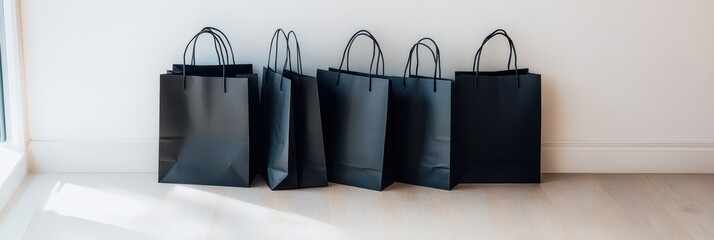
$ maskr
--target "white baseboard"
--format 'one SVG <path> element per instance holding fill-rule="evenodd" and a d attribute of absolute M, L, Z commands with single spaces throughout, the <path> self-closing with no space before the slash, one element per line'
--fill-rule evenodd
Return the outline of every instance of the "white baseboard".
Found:
<path fill-rule="evenodd" d="M 49 141 L 38 141 L 32 140 L 28 146 L 28 150 L 30 154 L 30 170 L 33 172 L 158 172 L 158 140 L 144 139 L 138 139 L 136 140 L 71 140 Z"/>
<path fill-rule="evenodd" d="M 543 143 L 542 152 L 542 166 L 543 172 L 552 173 L 714 173 L 714 142 L 688 141 L 563 141 Z"/>
<path fill-rule="evenodd" d="M 547 173 L 714 173 L 714 142 L 682 141 L 554 141 L 542 143 L 542 172 Z M 138 140 L 93 140 L 51 141 L 31 141 L 29 146 L 31 171 L 38 172 L 157 172 L 158 140 L 140 139 Z"/>

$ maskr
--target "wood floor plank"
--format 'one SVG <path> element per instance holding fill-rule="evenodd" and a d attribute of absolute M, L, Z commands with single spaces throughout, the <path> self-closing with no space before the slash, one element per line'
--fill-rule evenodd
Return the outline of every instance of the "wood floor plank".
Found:
<path fill-rule="evenodd" d="M 667 210 L 676 220 L 681 228 L 685 229 L 693 239 L 711 239 L 714 234 L 714 202 L 714 176 L 710 175 L 668 175 L 646 174 L 645 178 L 656 191 L 659 199 Z"/>
<path fill-rule="evenodd" d="M 12 204 L 0 214 L 1 230 L 7 230 L 7 226 L 19 226 L 23 228 L 0 232 L 0 239 L 16 239 L 24 231 L 26 239 L 74 239 L 78 237 L 101 238 L 104 233 L 115 239 L 281 239 L 289 238 L 313 239 L 714 239 L 714 175 L 654 174 L 544 174 L 542 184 L 462 184 L 449 191 L 396 183 L 381 192 L 334 184 L 327 187 L 284 191 L 271 191 L 262 179 L 256 179 L 252 188 L 236 188 L 156 183 L 156 173 L 113 174 L 101 173 L 89 174 L 68 173 L 45 179 L 42 185 L 25 184 Z M 83 235 L 71 234 L 86 228 Z"/>
<path fill-rule="evenodd" d="M 618 211 L 614 211 L 611 207 L 615 202 L 607 193 L 603 191 L 595 180 L 592 175 L 572 174 L 560 174 L 556 175 L 548 175 L 541 186 L 550 202 L 550 208 L 547 214 L 552 215 L 557 226 L 564 229 L 565 234 L 560 237 L 567 236 L 573 239 L 626 239 L 633 234 L 627 226 L 628 223 Z"/>
<path fill-rule="evenodd" d="M 449 193 L 456 193 L 456 191 L 450 192 L 438 189 L 414 186 L 400 183 L 396 183 L 383 192 L 386 198 L 385 206 L 388 213 L 388 225 L 390 229 L 395 229 L 394 234 L 388 237 L 399 239 L 452 239 L 457 237 L 452 229 L 468 229 L 468 223 L 477 223 L 479 219 L 485 219 L 477 214 L 471 215 L 471 218 L 459 215 L 452 209 L 441 207 L 444 205 L 461 205 L 460 209 L 462 212 L 470 210 L 475 203 L 468 204 L 458 200 L 461 194 L 449 195 Z M 473 236 L 480 235 L 472 232 Z"/>
<path fill-rule="evenodd" d="M 621 219 L 627 219 L 631 235 L 627 234 L 629 239 L 690 239 L 691 237 L 679 224 L 676 220 L 666 209 L 664 204 L 659 200 L 657 190 L 652 187 L 641 174 L 609 174 L 605 175 L 593 175 L 599 186 L 611 197 L 615 200 L 609 208 L 619 214 Z"/>
<path fill-rule="evenodd" d="M 560 227 L 557 223 L 557 219 L 551 214 L 551 203 L 539 184 L 527 184 L 523 185 L 519 184 L 508 184 L 504 185 L 471 185 L 470 193 L 483 204 L 486 211 L 482 213 L 489 217 L 492 226 L 500 232 L 507 233 L 508 238 L 523 239 L 554 239 L 566 235 L 565 228 Z M 481 228 L 489 227 L 491 225 L 486 225 Z"/>

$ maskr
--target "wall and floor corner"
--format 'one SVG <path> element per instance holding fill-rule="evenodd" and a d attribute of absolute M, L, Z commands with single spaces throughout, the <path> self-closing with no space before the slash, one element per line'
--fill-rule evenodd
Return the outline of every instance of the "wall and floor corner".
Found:
<path fill-rule="evenodd" d="M 346 40 L 358 29 L 368 29 L 375 34 L 385 52 L 388 74 L 401 75 L 410 45 L 423 36 L 433 37 L 441 46 L 445 77 L 453 78 L 453 71 L 471 69 L 473 55 L 483 37 L 495 28 L 505 28 L 515 40 L 520 65 L 543 75 L 543 172 L 659 172 L 714 173 L 714 95 L 710 94 L 714 86 L 714 14 L 714 2 L 695 0 L 648 2 L 641 0 L 577 2 L 560 0 L 530 2 L 489 0 L 440 2 L 418 1 L 408 3 L 376 1 L 294 1 L 282 0 L 260 1 L 125 1 L 115 2 L 24 0 L 21 9 L 27 94 L 31 166 L 35 171 L 84 172 L 156 172 L 158 125 L 158 75 L 173 63 L 181 63 L 181 53 L 189 37 L 205 25 L 219 27 L 233 40 L 238 62 L 253 63 L 256 71 L 265 63 L 271 34 L 278 27 L 295 30 L 300 37 L 305 69 L 313 76 L 316 68 L 337 67 Z M 506 63 L 507 45 L 502 41 L 488 46 L 484 56 L 486 69 L 500 69 Z M 208 63 L 215 57 L 204 50 L 197 60 Z M 366 65 L 366 55 L 355 54 L 354 61 Z"/>

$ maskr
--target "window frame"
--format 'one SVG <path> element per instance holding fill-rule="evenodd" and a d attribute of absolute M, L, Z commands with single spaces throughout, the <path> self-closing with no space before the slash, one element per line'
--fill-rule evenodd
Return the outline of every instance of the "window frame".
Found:
<path fill-rule="evenodd" d="M 6 94 L 5 91 L 6 87 L 5 74 L 6 65 L 5 63 L 6 55 L 4 54 L 6 45 L 5 42 L 5 19 L 4 19 L 6 15 L 4 10 L 5 8 L 4 1 L 0 0 L 0 5 L 2 5 L 0 13 L 0 143 L 4 143 L 8 141 L 7 135 L 7 131 L 5 99 Z"/>
<path fill-rule="evenodd" d="M 24 87 L 21 57 L 22 50 L 20 38 L 20 22 L 18 18 L 19 6 L 18 0 L 0 0 L 0 34 L 0 46 L 2 50 L 0 56 L 2 71 L 3 108 L 5 116 L 4 122 L 7 140 L 0 143 L 0 186 L 0 209 L 4 208 L 6 204 L 28 173 L 28 155 L 26 150 L 27 140 L 25 126 Z"/>
<path fill-rule="evenodd" d="M 25 123 L 25 114 L 23 74 L 21 64 L 21 58 L 22 48 L 20 39 L 20 22 L 18 16 L 19 8 L 19 1 L 15 0 L 0 0 L 0 33 L 0 62 L 2 82 L 2 108 L 4 120 L 5 141 L 0 142 L 0 150 L 4 149 L 24 154 L 26 149 L 27 141 Z"/>

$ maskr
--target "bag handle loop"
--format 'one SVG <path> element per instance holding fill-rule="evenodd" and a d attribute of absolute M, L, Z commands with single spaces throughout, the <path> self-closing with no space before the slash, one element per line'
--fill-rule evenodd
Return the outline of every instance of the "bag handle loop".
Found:
<path fill-rule="evenodd" d="M 186 55 L 189 47 L 192 43 L 197 42 L 198 37 L 203 34 L 209 34 L 213 36 L 214 40 L 214 44 L 219 42 L 223 43 L 219 35 L 211 31 L 202 30 L 195 35 L 189 42 L 186 46 L 184 51 L 183 58 L 183 79 L 184 91 L 186 88 Z M 218 44 L 219 49 L 216 48 L 219 61 L 219 66 L 220 64 L 223 74 L 223 80 L 224 92 L 227 92 L 225 66 L 227 62 L 224 55 L 224 45 Z M 226 54 L 227 56 L 227 50 L 225 50 Z"/>
<path fill-rule="evenodd" d="M 403 89 L 407 88 L 406 87 L 407 70 L 411 75 L 411 70 L 412 60 L 414 53 L 419 51 L 418 50 L 419 46 L 423 46 L 427 48 L 430 52 L 435 63 L 435 66 L 433 78 L 433 91 L 436 92 L 436 83 L 438 67 L 438 59 L 437 55 L 431 47 L 419 41 L 415 44 L 414 44 L 410 50 L 408 59 L 407 64 L 405 67 L 403 77 Z"/>
<path fill-rule="evenodd" d="M 375 76 L 379 74 L 379 64 L 381 58 L 382 66 L 382 73 L 384 76 L 384 59 L 381 48 L 378 42 L 369 31 L 365 30 L 360 30 L 353 35 L 344 50 L 338 72 L 338 76 L 336 84 L 339 85 L 339 81 L 341 76 L 342 68 L 345 62 L 345 59 L 347 59 L 347 64 L 349 67 L 349 53 L 351 50 L 352 45 L 357 38 L 361 36 L 365 36 L 371 39 L 373 43 L 373 50 L 372 59 L 370 64 L 369 75 L 369 90 L 371 93 L 372 85 L 372 71 L 374 64 L 375 56 L 377 59 Z M 349 68 L 346 69 L 349 71 Z"/>
<path fill-rule="evenodd" d="M 270 70 L 270 65 L 272 54 L 273 49 L 273 45 L 275 46 L 274 69 L 273 69 L 276 73 L 277 71 L 278 55 L 280 35 L 278 34 L 282 34 L 283 39 L 285 40 L 286 46 L 286 53 L 284 62 L 283 69 L 285 69 L 287 65 L 290 58 L 290 50 L 289 46 L 288 37 L 284 30 L 279 28 L 274 33 L 271 39 L 271 42 L 269 48 L 268 61 L 267 65 Z M 283 89 L 283 82 L 284 80 L 281 76 L 280 88 L 281 93 Z"/>
<path fill-rule="evenodd" d="M 291 36 L 294 36 L 294 40 L 296 48 L 296 61 L 297 69 L 298 73 L 302 75 L 303 74 L 302 61 L 301 54 L 301 50 L 298 39 L 295 32 L 293 31 L 289 31 L 287 35 L 287 39 L 288 43 L 287 44 L 289 50 Z M 292 55 L 292 51 L 288 51 L 289 56 L 288 60 L 289 62 L 288 64 L 289 70 L 293 71 L 292 70 L 292 59 L 290 55 Z"/>
<path fill-rule="evenodd" d="M 477 51 L 476 55 L 474 59 L 474 65 L 472 70 L 475 71 L 475 85 L 474 90 L 478 89 L 478 75 L 480 68 L 480 62 L 482 50 L 486 43 L 494 37 L 500 35 L 504 36 L 508 41 L 510 46 L 509 53 L 512 53 L 514 61 L 514 66 L 517 80 L 516 85 L 517 88 L 520 88 L 520 77 L 518 72 L 517 61 L 517 55 L 516 51 L 515 46 L 512 40 L 505 30 L 501 29 L 497 29 L 486 37 Z M 510 56 L 509 54 L 508 70 L 510 70 Z"/>
<path fill-rule="evenodd" d="M 233 49 L 231 44 L 226 35 L 222 31 L 218 29 L 213 27 L 207 26 L 202 29 L 202 31 L 218 32 L 216 33 L 220 34 L 220 36 L 221 42 L 226 41 L 224 42 L 228 44 L 228 48 L 226 48 L 226 44 L 223 44 L 224 49 L 228 49 L 231 50 L 230 51 L 231 58 L 226 60 L 228 60 L 227 63 L 232 61 L 232 64 L 235 65 L 235 58 Z M 191 65 L 195 65 L 195 53 L 196 45 L 194 42 L 193 48 L 193 52 L 192 56 Z M 218 48 L 218 43 L 219 42 L 214 39 L 214 46 L 217 50 Z"/>
<path fill-rule="evenodd" d="M 350 71 L 349 66 L 350 57 L 351 49 L 356 38 L 356 37 L 363 36 L 367 36 L 373 39 L 373 60 L 374 58 L 375 52 L 375 48 L 378 44 L 379 43 L 375 44 L 374 41 L 376 41 L 373 35 L 368 31 L 364 30 L 360 30 L 353 37 L 350 41 L 349 46 L 349 50 L 347 51 L 346 68 L 347 71 Z M 377 61 L 375 74 L 378 75 L 379 73 L 380 66 L 379 64 L 381 59 L 382 65 L 382 75 L 384 75 L 384 59 L 382 54 L 381 49 L 380 49 Z"/>
<path fill-rule="evenodd" d="M 441 78 L 442 71 L 441 66 L 440 50 L 438 46 L 435 41 L 432 38 L 426 37 L 421 39 L 416 43 L 421 43 L 424 41 L 430 41 L 434 47 L 438 68 L 438 78 Z M 416 54 L 416 62 L 415 71 L 418 75 L 419 63 L 419 48 L 417 45 Z M 410 65 L 409 73 L 411 74 L 411 67 Z"/>

